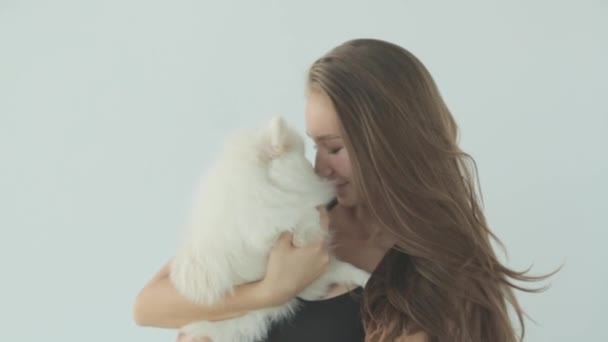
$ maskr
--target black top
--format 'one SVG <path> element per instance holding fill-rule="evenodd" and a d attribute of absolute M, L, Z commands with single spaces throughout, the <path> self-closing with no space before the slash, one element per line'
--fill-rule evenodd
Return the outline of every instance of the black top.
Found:
<path fill-rule="evenodd" d="M 360 287 L 352 291 L 328 299 L 316 301 L 310 301 L 299 299 L 301 306 L 292 319 L 280 322 L 271 327 L 268 337 L 265 342 L 363 342 L 365 336 L 361 319 L 359 302 L 362 290 Z"/>
<path fill-rule="evenodd" d="M 360 313 L 360 299 L 363 288 L 359 287 L 352 291 L 328 299 L 316 301 L 309 301 L 298 298 L 300 305 L 294 316 L 289 320 L 283 321 L 271 327 L 266 342 L 363 342 L 365 336 Z M 334 199 L 326 205 L 327 210 L 332 210 L 337 204 L 338 200 Z"/>

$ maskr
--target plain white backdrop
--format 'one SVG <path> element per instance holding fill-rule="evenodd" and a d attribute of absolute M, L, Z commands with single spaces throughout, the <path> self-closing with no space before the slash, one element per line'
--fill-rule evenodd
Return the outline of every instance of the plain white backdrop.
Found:
<path fill-rule="evenodd" d="M 606 1 L 334 1 L 54 1 L 0 0 L 0 323 L 0 341 L 172 341 L 175 331 L 137 327 L 132 320 L 132 303 L 139 290 L 173 253 L 195 183 L 217 151 L 225 134 L 233 128 L 258 124 L 275 114 L 282 114 L 303 130 L 304 83 L 307 66 L 326 51 L 349 38 L 368 37 L 389 40 L 410 49 L 429 68 L 461 128 L 463 148 L 477 160 L 488 220 L 509 251 L 508 265 L 542 274 L 564 263 L 564 269 L 551 280 L 551 290 L 539 295 L 519 295 L 522 305 L 536 322 L 528 321 L 527 341 L 608 341 L 607 201 L 608 183 L 608 66 L 608 6 Z"/>

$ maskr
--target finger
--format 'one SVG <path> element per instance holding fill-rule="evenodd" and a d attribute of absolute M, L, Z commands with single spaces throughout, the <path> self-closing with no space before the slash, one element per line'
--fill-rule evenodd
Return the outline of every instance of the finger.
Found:
<path fill-rule="evenodd" d="M 285 231 L 280 234 L 275 243 L 275 245 L 282 245 L 291 244 L 292 238 L 292 236 L 291 232 Z"/>
<path fill-rule="evenodd" d="M 177 337 L 176 342 L 188 342 L 192 341 L 192 337 L 182 332 L 180 332 Z"/>
<path fill-rule="evenodd" d="M 186 334 L 182 332 L 180 332 L 177 337 L 176 342 L 188 342 L 192 341 L 192 337 L 191 336 Z"/>
<path fill-rule="evenodd" d="M 329 216 L 326 212 L 325 214 L 321 214 L 320 218 L 320 222 L 321 228 L 322 228 L 326 231 L 330 230 L 329 229 L 330 221 Z"/>
<path fill-rule="evenodd" d="M 212 340 L 210 338 L 206 337 L 193 337 L 186 341 L 189 342 L 212 342 Z"/>
<path fill-rule="evenodd" d="M 327 209 L 323 208 L 319 208 L 321 209 L 318 209 L 319 214 L 322 219 L 325 218 L 329 217 Z"/>
<path fill-rule="evenodd" d="M 177 342 L 212 342 L 212 340 L 208 337 L 202 336 L 204 337 L 197 337 L 180 333 L 178 336 Z"/>

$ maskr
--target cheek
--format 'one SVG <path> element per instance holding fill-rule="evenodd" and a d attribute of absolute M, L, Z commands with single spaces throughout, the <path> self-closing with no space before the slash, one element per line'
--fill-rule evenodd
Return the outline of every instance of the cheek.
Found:
<path fill-rule="evenodd" d="M 352 175 L 352 170 L 349 157 L 346 153 L 336 156 L 335 163 L 335 170 L 343 177 L 348 178 L 350 179 Z"/>

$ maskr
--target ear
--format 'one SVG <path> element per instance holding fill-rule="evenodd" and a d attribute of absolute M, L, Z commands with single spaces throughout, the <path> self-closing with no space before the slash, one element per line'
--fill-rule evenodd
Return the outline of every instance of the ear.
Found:
<path fill-rule="evenodd" d="M 269 133 L 270 149 L 271 157 L 275 157 L 279 156 L 285 152 L 287 147 L 287 143 L 288 129 L 285 120 L 279 116 L 274 118 L 270 122 L 269 129 Z"/>

